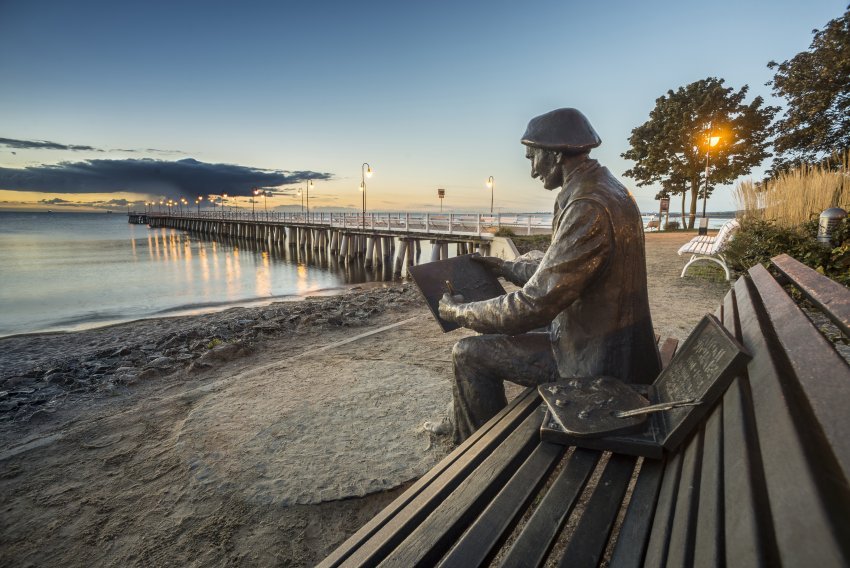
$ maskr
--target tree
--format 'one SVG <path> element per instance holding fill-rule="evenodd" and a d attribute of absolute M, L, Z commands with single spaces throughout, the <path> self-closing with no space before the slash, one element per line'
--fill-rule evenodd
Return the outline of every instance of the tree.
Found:
<path fill-rule="evenodd" d="M 637 163 L 624 174 L 636 180 L 638 186 L 658 183 L 670 193 L 689 192 L 691 197 L 688 227 L 693 228 L 700 192 L 705 191 L 706 151 L 710 153 L 709 177 L 712 185 L 726 184 L 747 173 L 769 156 L 767 139 L 769 134 L 769 125 L 779 108 L 763 105 L 763 98 L 757 97 L 749 104 L 744 103 L 748 90 L 747 84 L 737 91 L 723 86 L 724 80 L 711 77 L 687 85 L 658 98 L 647 122 L 633 129 L 629 141 L 632 147 L 621 156 Z M 710 138 L 716 138 L 717 144 L 709 148 Z"/>
<path fill-rule="evenodd" d="M 813 30 L 814 38 L 809 49 L 780 64 L 772 61 L 767 66 L 776 70 L 774 78 L 767 84 L 772 86 L 774 96 L 785 98 L 787 106 L 781 118 L 774 126 L 775 137 L 774 148 L 780 156 L 774 164 L 774 171 L 800 161 L 812 163 L 850 148 L 850 6 L 843 16 L 829 21 L 823 30 Z"/>

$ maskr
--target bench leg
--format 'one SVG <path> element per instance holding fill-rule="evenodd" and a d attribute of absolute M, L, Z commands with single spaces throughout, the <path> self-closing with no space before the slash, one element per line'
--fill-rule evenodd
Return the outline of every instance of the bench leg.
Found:
<path fill-rule="evenodd" d="M 718 257 L 713 256 L 693 255 L 684 267 L 679 278 L 684 277 L 687 270 L 691 265 L 700 260 L 706 260 L 714 262 L 721 266 L 725 273 L 725 278 L 728 282 L 730 279 L 730 271 L 722 255 L 716 256 Z"/>

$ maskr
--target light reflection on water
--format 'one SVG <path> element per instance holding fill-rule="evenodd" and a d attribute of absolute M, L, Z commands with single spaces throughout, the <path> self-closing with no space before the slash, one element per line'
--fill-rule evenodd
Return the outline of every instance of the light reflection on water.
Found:
<path fill-rule="evenodd" d="M 256 241 L 223 239 L 213 240 L 171 229 L 156 229 L 126 224 L 126 216 L 98 214 L 36 214 L 0 213 L 0 336 L 37 331 L 78 329 L 144 317 L 210 310 L 231 303 L 292 298 L 359 283 L 392 280 L 390 260 L 384 270 L 367 270 L 358 263 L 349 265 L 324 252 L 303 250 Z"/>

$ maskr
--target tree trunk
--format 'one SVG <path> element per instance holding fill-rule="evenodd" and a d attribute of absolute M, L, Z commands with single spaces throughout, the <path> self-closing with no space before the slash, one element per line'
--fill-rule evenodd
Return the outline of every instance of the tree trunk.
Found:
<path fill-rule="evenodd" d="M 684 229 L 686 228 L 686 206 L 685 208 L 686 200 L 686 196 L 687 192 L 685 188 L 683 188 L 681 193 L 682 197 L 681 204 L 681 228 Z"/>
<path fill-rule="evenodd" d="M 691 182 L 691 198 L 689 220 L 689 224 L 688 228 L 693 229 L 694 227 L 697 207 L 699 186 L 699 178 L 697 178 Z"/>

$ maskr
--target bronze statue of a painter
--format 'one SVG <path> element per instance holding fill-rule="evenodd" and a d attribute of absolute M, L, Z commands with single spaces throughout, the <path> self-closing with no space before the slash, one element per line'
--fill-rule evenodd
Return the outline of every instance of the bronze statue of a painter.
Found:
<path fill-rule="evenodd" d="M 460 443 L 507 404 L 503 380 L 529 386 L 572 377 L 612 376 L 626 382 L 651 384 L 661 370 L 648 303 L 643 229 L 639 209 L 624 186 L 605 168 L 589 157 L 589 151 L 602 143 L 583 113 L 568 107 L 547 113 L 531 120 L 521 141 L 525 146 L 533 178 L 540 178 L 546 190 L 562 188 L 557 196 L 554 211 L 552 242 L 545 254 L 536 251 L 509 262 L 493 257 L 480 257 L 490 270 L 523 288 L 487 301 L 464 303 L 461 298 L 444 295 L 439 306 L 441 317 L 484 334 L 462 339 L 453 348 L 454 379 L 454 439 Z M 532 331 L 548 325 L 548 333 Z"/>

